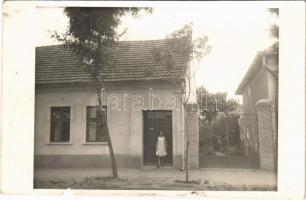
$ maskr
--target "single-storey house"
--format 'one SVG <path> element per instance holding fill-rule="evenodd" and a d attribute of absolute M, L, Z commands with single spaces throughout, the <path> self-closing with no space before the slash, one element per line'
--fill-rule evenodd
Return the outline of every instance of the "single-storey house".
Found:
<path fill-rule="evenodd" d="M 113 65 L 106 67 L 103 73 L 105 85 L 102 92 L 102 97 L 107 113 L 107 120 L 116 160 L 118 167 L 142 168 L 144 166 L 156 164 L 155 145 L 159 131 L 163 131 L 167 142 L 167 156 L 164 164 L 177 168 L 184 167 L 184 158 L 187 133 L 190 132 L 190 161 L 192 166 L 197 166 L 198 152 L 198 132 L 195 85 L 192 78 L 187 81 L 186 74 L 192 71 L 192 62 L 188 61 L 180 43 L 172 39 L 163 40 L 131 41 L 119 41 L 114 47 Z M 98 128 L 95 106 L 97 102 L 97 91 L 89 73 L 85 70 L 86 66 L 82 59 L 75 53 L 61 45 L 36 47 L 36 80 L 35 103 L 35 167 L 110 167 L 108 146 L 103 131 Z M 172 54 L 168 63 L 159 58 L 163 55 L 156 56 L 161 48 L 171 50 Z M 188 104 L 184 108 L 181 98 L 189 94 Z M 186 129 L 185 119 L 190 124 Z"/>
<path fill-rule="evenodd" d="M 258 130 L 257 124 L 258 126 L 257 106 L 260 101 L 265 101 L 269 100 L 273 105 L 273 113 L 272 119 L 274 124 L 274 131 L 273 135 L 274 145 L 276 145 L 277 131 L 277 119 L 278 91 L 278 53 L 274 51 L 268 50 L 258 52 L 252 63 L 239 85 L 235 93 L 237 95 L 242 95 L 242 113 L 240 121 L 243 131 L 242 135 L 247 142 L 244 143 L 251 148 L 244 148 L 250 151 L 245 153 L 252 153 L 252 151 L 258 152 L 259 145 Z"/>

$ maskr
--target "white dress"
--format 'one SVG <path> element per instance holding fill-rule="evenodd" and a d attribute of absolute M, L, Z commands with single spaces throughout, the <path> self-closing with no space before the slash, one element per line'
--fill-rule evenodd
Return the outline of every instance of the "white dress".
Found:
<path fill-rule="evenodd" d="M 168 155 L 167 154 L 166 148 L 166 144 L 165 137 L 164 136 L 158 136 L 157 145 L 156 151 L 156 155 L 160 157 Z"/>

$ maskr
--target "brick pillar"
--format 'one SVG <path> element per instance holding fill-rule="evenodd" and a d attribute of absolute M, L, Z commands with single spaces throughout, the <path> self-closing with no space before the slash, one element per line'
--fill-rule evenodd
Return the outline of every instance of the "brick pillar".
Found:
<path fill-rule="evenodd" d="M 188 158 L 189 169 L 198 169 L 199 167 L 199 134 L 198 115 L 198 105 L 196 104 L 186 104 L 185 107 L 185 112 L 186 132 L 186 138 L 188 142 L 189 140 Z"/>
<path fill-rule="evenodd" d="M 271 100 L 267 99 L 260 99 L 256 104 L 257 115 L 258 121 L 258 133 L 259 155 L 260 169 L 272 170 L 276 170 L 276 141 L 276 132 L 274 123 L 276 115 L 272 113 L 274 112 L 273 106 L 273 102 Z"/>

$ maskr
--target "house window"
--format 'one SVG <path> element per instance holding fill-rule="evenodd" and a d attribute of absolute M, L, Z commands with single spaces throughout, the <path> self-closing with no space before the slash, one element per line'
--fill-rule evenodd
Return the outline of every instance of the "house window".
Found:
<path fill-rule="evenodd" d="M 106 137 L 105 130 L 101 124 L 101 117 L 98 116 L 98 110 L 96 107 L 88 106 L 87 108 L 86 133 L 86 142 L 104 142 L 106 141 Z M 105 112 L 107 118 L 107 110 L 105 105 L 103 108 L 103 112 Z"/>
<path fill-rule="evenodd" d="M 51 107 L 51 127 L 50 142 L 69 142 L 70 138 L 70 107 Z"/>
<path fill-rule="evenodd" d="M 273 54 L 269 55 L 266 55 L 265 57 L 265 61 L 266 63 L 264 64 L 269 65 L 277 65 L 278 63 L 278 59 L 277 55 Z"/>

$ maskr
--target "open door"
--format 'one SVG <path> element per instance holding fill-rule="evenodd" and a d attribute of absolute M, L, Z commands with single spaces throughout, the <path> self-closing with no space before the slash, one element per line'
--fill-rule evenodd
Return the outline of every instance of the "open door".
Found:
<path fill-rule="evenodd" d="M 156 153 L 155 148 L 156 141 L 159 134 L 159 131 L 163 131 L 167 144 L 167 155 L 164 161 L 164 165 L 171 166 L 173 166 L 172 133 L 172 111 L 143 111 L 144 119 L 144 124 L 143 147 L 143 161 L 144 165 L 156 165 L 157 163 Z"/>

